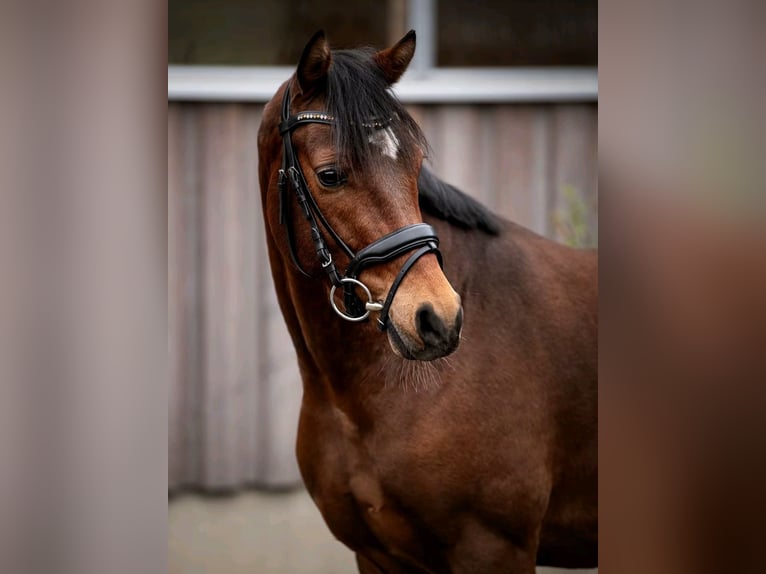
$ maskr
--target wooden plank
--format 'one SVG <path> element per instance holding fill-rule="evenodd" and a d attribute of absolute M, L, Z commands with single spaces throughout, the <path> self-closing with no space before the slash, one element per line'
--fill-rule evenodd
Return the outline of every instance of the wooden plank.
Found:
<path fill-rule="evenodd" d="M 202 200 L 202 185 L 200 175 L 201 151 L 200 116 L 201 106 L 188 105 L 182 108 L 184 143 L 184 202 L 183 206 L 184 228 L 184 310 L 187 315 L 184 326 L 184 338 L 186 349 L 184 362 L 186 369 L 183 375 L 184 393 L 184 422 L 186 449 L 185 465 L 187 481 L 197 484 L 202 478 L 202 408 L 203 404 L 202 341 L 202 279 L 201 272 L 202 240 L 201 225 L 203 209 Z"/>
<path fill-rule="evenodd" d="M 203 249 L 204 318 L 203 331 L 204 365 L 203 429 L 204 433 L 204 479 L 210 488 L 228 488 L 238 483 L 242 476 L 242 430 L 247 428 L 243 381 L 247 380 L 247 362 L 241 351 L 241 339 L 253 318 L 242 314 L 243 299 L 247 296 L 243 291 L 243 256 L 245 239 L 241 221 L 241 202 L 242 168 L 240 160 L 239 117 L 236 105 L 207 106 L 202 115 L 203 143 L 202 171 L 204 206 L 203 229 L 204 236 Z"/>
<path fill-rule="evenodd" d="M 468 180 L 466 191 L 475 197 L 491 209 L 498 210 L 499 196 L 504 194 L 504 185 L 494 177 L 493 166 L 496 160 L 493 155 L 496 145 L 496 106 L 474 106 L 474 120 L 475 125 L 473 133 L 474 143 L 472 149 L 474 153 L 469 168 Z M 469 191 L 468 187 L 473 187 Z"/>
<path fill-rule="evenodd" d="M 266 375 L 261 386 L 264 407 L 260 410 L 261 432 L 265 439 L 262 444 L 261 465 L 256 481 L 260 486 L 275 487 L 298 483 L 300 479 L 294 452 L 302 393 L 302 385 L 297 365 L 297 357 L 278 305 L 274 286 L 270 276 L 264 276 L 264 293 L 261 301 L 262 333 L 262 340 L 266 340 L 263 371 Z"/>
<path fill-rule="evenodd" d="M 479 190 L 475 184 L 475 172 L 479 159 L 481 148 L 476 144 L 480 140 L 479 125 L 477 111 L 473 106 L 464 106 L 446 106 L 437 108 L 436 114 L 438 130 L 434 144 L 435 159 L 433 163 L 436 173 L 442 176 L 445 180 L 470 194 L 480 198 L 487 193 L 486 190 Z"/>
<path fill-rule="evenodd" d="M 259 455 L 262 439 L 266 432 L 266 425 L 259 416 L 263 387 L 269 385 L 268 374 L 264 377 L 261 365 L 265 340 L 261 331 L 261 301 L 263 297 L 262 276 L 269 274 L 263 242 L 261 205 L 258 178 L 257 132 L 262 116 L 262 105 L 248 105 L 242 107 L 240 121 L 242 128 L 242 148 L 239 159 L 245 176 L 240 191 L 243 197 L 242 214 L 242 224 L 247 236 L 246 250 L 243 254 L 243 265 L 245 269 L 243 289 L 243 313 L 251 319 L 246 335 L 242 340 L 240 351 L 247 361 L 246 376 L 242 383 L 244 390 L 244 404 L 247 414 L 244 426 L 243 447 L 240 455 L 244 466 L 242 480 L 250 483 L 257 480 L 260 464 Z"/>
<path fill-rule="evenodd" d="M 545 214 L 546 208 L 546 196 L 549 178 L 549 123 L 547 119 L 547 111 L 537 106 L 502 106 L 496 112 L 495 131 L 494 162 L 496 177 L 495 188 L 498 194 L 495 206 L 499 213 L 508 218 L 539 233 L 545 234 L 547 230 Z"/>
<path fill-rule="evenodd" d="M 196 106 L 178 105 L 177 110 L 179 117 L 178 136 L 172 139 L 178 149 L 182 173 L 178 175 L 178 183 L 182 188 L 178 201 L 174 203 L 172 216 L 179 221 L 177 273 L 179 277 L 180 305 L 182 316 L 179 320 L 180 364 L 177 383 L 182 390 L 180 399 L 179 418 L 182 453 L 178 458 L 184 475 L 178 477 L 177 486 L 199 480 L 201 465 L 201 431 L 199 422 L 201 383 L 200 363 L 199 294 L 199 261 L 200 257 L 198 224 L 200 219 L 198 166 L 199 146 L 198 114 Z"/>

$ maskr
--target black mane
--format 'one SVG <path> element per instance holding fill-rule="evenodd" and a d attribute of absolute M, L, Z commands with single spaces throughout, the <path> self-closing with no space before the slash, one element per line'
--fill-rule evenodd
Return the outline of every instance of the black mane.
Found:
<path fill-rule="evenodd" d="M 419 201 L 422 210 L 428 213 L 464 229 L 477 229 L 492 235 L 498 235 L 500 231 L 500 223 L 497 217 L 487 208 L 479 202 L 448 183 L 444 182 L 423 165 L 418 178 Z"/>
<path fill-rule="evenodd" d="M 392 92 L 380 69 L 374 63 L 372 58 L 375 53 L 374 49 L 334 50 L 327 78 L 327 111 L 335 117 L 334 139 L 339 161 L 350 169 L 371 169 L 381 160 L 381 155 L 369 140 L 369 128 L 364 126 L 372 120 L 387 122 L 399 144 L 398 154 L 406 160 L 415 160 L 421 152 L 427 155 L 429 149 L 425 137 L 417 124 Z M 420 205 L 424 211 L 464 229 L 477 229 L 493 235 L 499 234 L 500 226 L 497 217 L 480 203 L 451 185 L 447 184 L 423 167 L 418 179 Z"/>

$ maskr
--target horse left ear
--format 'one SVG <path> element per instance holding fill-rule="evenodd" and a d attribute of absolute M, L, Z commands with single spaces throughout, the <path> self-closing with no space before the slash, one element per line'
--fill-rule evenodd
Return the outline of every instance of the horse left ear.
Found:
<path fill-rule="evenodd" d="M 305 94 L 310 94 L 324 81 L 331 62 L 331 52 L 323 30 L 319 30 L 314 34 L 305 47 L 301 56 L 296 73 L 301 92 Z"/>
<path fill-rule="evenodd" d="M 391 85 L 397 82 L 406 70 L 414 54 L 416 45 L 416 34 L 414 30 L 410 30 L 403 38 L 392 47 L 378 52 L 374 55 L 374 60 L 381 70 L 387 82 Z"/>

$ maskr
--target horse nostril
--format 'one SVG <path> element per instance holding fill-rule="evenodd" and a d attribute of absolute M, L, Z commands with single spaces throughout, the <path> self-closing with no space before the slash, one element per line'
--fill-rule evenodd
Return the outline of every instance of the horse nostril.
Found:
<path fill-rule="evenodd" d="M 418 333 L 426 346 L 435 346 L 447 344 L 450 338 L 450 331 L 439 316 L 434 310 L 431 304 L 427 303 L 419 308 L 416 314 L 416 325 Z M 459 313 L 457 321 L 462 322 L 462 313 Z M 459 329 L 459 324 L 455 326 Z"/>
<path fill-rule="evenodd" d="M 458 313 L 456 317 L 453 329 L 454 333 L 455 332 L 459 335 L 461 331 L 462 327 L 463 319 L 463 310 L 461 305 L 458 311 L 458 312 Z"/>

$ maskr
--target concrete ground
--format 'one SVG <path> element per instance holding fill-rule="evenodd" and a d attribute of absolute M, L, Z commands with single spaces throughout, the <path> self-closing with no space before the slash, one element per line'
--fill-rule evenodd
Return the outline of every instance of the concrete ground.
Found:
<path fill-rule="evenodd" d="M 169 504 L 168 529 L 168 574 L 356 574 L 354 555 L 331 535 L 310 498 L 303 489 L 291 492 L 274 494 L 252 491 L 225 497 L 209 497 L 187 494 L 173 498 Z M 560 572 L 596 572 L 538 568 L 538 574 L 552 574 Z"/>

